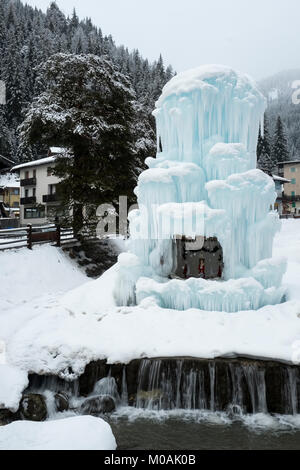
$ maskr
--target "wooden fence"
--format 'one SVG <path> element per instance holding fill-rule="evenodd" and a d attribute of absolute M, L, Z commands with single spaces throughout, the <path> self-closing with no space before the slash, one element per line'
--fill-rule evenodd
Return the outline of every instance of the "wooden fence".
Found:
<path fill-rule="evenodd" d="M 63 228 L 58 225 L 49 225 L 41 227 L 32 227 L 32 225 L 27 225 L 26 227 L 14 229 L 0 230 L 0 250 L 14 249 L 26 247 L 31 250 L 34 245 L 40 245 L 50 243 L 58 247 L 64 246 L 78 242 L 72 229 Z"/>

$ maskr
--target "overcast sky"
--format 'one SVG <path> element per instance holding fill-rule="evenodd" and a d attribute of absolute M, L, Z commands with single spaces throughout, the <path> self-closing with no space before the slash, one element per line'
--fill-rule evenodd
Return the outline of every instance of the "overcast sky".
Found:
<path fill-rule="evenodd" d="M 300 0 L 56 0 L 63 13 L 70 14 L 75 6 L 79 18 L 90 17 L 96 26 L 100 26 L 104 34 L 111 34 L 117 44 L 123 44 L 130 49 L 138 48 L 143 56 L 154 61 L 162 53 L 165 63 L 170 63 L 179 72 L 206 63 L 218 63 L 228 65 L 248 73 L 257 79 L 268 76 L 285 69 L 300 68 L 300 36 L 299 32 Z M 50 0 L 23 0 L 30 5 L 46 10 Z"/>

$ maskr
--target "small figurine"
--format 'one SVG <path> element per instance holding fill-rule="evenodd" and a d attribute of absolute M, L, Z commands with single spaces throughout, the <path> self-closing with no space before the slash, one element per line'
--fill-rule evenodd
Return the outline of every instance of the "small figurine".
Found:
<path fill-rule="evenodd" d="M 205 278 L 205 260 L 201 258 L 199 262 L 199 272 L 200 278 L 206 279 Z"/>

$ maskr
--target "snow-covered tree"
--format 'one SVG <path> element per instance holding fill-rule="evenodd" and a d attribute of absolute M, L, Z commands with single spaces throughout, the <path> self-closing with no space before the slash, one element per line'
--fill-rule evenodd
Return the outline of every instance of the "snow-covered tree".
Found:
<path fill-rule="evenodd" d="M 290 157 L 288 149 L 288 144 L 287 139 L 281 118 L 282 117 L 278 116 L 275 132 L 272 151 L 272 157 L 273 161 L 277 164 L 281 162 L 287 161 L 291 158 Z"/>
<path fill-rule="evenodd" d="M 71 18 L 66 18 L 55 2 L 51 2 L 46 14 L 19 1 L 5 0 L 0 0 L 0 80 L 6 80 L 8 103 L 4 110 L 7 127 L 6 138 L 12 144 L 5 147 L 5 156 L 15 159 L 27 160 L 31 153 L 20 145 L 16 156 L 15 152 L 19 145 L 16 129 L 23 119 L 25 110 L 31 104 L 33 97 L 39 93 L 39 89 L 35 82 L 38 66 L 49 59 L 54 53 L 83 53 L 97 55 L 101 58 L 105 55 L 117 65 L 121 72 L 130 77 L 137 101 L 143 109 L 142 113 L 144 121 L 138 125 L 147 128 L 150 122 L 152 128 L 153 142 L 155 146 L 155 126 L 151 114 L 156 100 L 160 93 L 163 86 L 172 76 L 172 68 L 165 69 L 162 58 L 152 64 L 142 58 L 138 50 L 131 52 L 123 46 L 116 46 L 111 36 L 104 36 L 100 28 L 94 26 L 90 19 L 80 20 L 77 15 L 75 9 Z M 32 149 L 32 158 L 40 158 L 39 152 Z"/>
<path fill-rule="evenodd" d="M 274 168 L 274 164 L 270 156 L 266 151 L 264 147 L 258 161 L 258 168 L 266 173 L 271 176 L 273 176 L 272 175 Z"/>
<path fill-rule="evenodd" d="M 136 182 L 137 173 L 140 163 L 136 146 L 136 125 L 137 117 L 134 104 L 134 94 L 129 81 L 107 58 L 87 55 L 56 54 L 40 67 L 38 79 L 42 92 L 32 103 L 20 128 L 21 142 L 31 144 L 42 141 L 46 146 L 57 145 L 70 149 L 74 158 L 60 158 L 55 173 L 64 179 L 60 186 L 60 191 L 65 205 L 74 209 L 73 229 L 78 233 L 83 224 L 83 207 L 87 205 L 98 205 L 105 202 L 111 203 L 121 195 L 131 196 Z"/>

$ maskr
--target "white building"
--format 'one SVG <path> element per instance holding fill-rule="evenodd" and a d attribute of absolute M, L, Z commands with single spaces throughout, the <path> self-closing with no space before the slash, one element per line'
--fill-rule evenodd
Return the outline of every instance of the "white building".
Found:
<path fill-rule="evenodd" d="M 11 171 L 19 172 L 20 176 L 21 191 L 20 208 L 20 223 L 22 227 L 28 224 L 37 225 L 42 225 L 48 222 L 55 217 L 59 203 L 57 195 L 57 186 L 61 180 L 53 174 L 56 158 L 63 153 L 63 149 L 55 148 L 51 148 L 49 152 L 49 157 L 38 160 L 25 163 L 13 167 Z"/>

